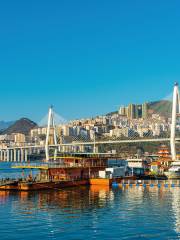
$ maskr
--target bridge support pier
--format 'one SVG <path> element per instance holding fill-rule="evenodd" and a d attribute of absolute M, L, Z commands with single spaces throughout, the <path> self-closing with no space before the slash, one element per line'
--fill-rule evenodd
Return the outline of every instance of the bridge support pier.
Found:
<path fill-rule="evenodd" d="M 4 150 L 1 150 L 1 161 L 4 161 Z"/>
<path fill-rule="evenodd" d="M 3 150 L 1 148 L 0 153 L 0 161 L 3 161 Z"/>
<path fill-rule="evenodd" d="M 11 161 L 10 160 L 10 150 L 8 148 L 6 151 L 7 162 Z"/>
<path fill-rule="evenodd" d="M 10 150 L 10 161 L 13 162 L 13 157 L 14 153 L 13 150 Z"/>
<path fill-rule="evenodd" d="M 17 150 L 17 161 L 20 162 L 20 150 Z"/>
<path fill-rule="evenodd" d="M 16 162 L 17 156 L 17 151 L 18 150 L 14 149 L 14 162 Z"/>
<path fill-rule="evenodd" d="M 7 159 L 6 150 L 4 150 L 3 153 L 3 161 L 6 161 Z"/>
<path fill-rule="evenodd" d="M 24 160 L 24 149 L 21 149 L 20 152 L 20 161 L 23 162 Z"/>
<path fill-rule="evenodd" d="M 26 148 L 25 150 L 25 162 L 29 161 L 28 160 L 28 152 Z"/>
<path fill-rule="evenodd" d="M 4 150 L 3 153 L 3 161 L 6 161 L 6 150 Z"/>

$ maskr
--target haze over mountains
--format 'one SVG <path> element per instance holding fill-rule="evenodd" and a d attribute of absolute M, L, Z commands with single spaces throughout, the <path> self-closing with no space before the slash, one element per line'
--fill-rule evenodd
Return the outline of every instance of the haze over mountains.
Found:
<path fill-rule="evenodd" d="M 8 122 L 4 121 L 0 121 L 0 131 L 6 129 L 11 126 L 14 122 L 15 121 L 6 121 Z"/>

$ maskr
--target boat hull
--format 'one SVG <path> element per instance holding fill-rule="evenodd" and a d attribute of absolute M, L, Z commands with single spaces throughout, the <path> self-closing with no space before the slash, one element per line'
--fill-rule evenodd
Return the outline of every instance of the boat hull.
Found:
<path fill-rule="evenodd" d="M 57 189 L 69 187 L 85 185 L 89 185 L 89 180 L 77 180 L 75 181 L 69 181 L 51 182 L 28 182 L 22 183 L 24 182 L 20 182 L 16 184 L 12 184 L 1 186 L 0 185 L 0 190 L 10 190 L 25 191 L 29 191 L 46 190 Z"/>

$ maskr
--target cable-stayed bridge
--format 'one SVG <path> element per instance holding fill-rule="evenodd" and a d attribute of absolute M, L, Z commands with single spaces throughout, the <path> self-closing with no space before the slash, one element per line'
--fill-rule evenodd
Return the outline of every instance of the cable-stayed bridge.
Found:
<path fill-rule="evenodd" d="M 174 87 L 173 98 L 173 104 L 169 104 L 167 111 L 170 111 L 172 116 L 169 125 L 169 130 L 164 122 L 165 132 L 166 132 L 165 136 L 153 136 L 149 129 L 143 136 L 137 136 L 134 132 L 129 131 L 129 136 L 125 138 L 119 137 L 113 137 L 113 136 L 109 139 L 105 138 L 103 139 L 99 138 L 94 132 L 94 139 L 85 137 L 78 137 L 76 136 L 71 138 L 71 141 L 67 141 L 63 140 L 63 136 L 61 136 L 61 142 L 58 142 L 57 132 L 55 118 L 57 116 L 54 112 L 52 107 L 50 107 L 49 112 L 46 118 L 48 119 L 47 126 L 46 140 L 45 145 L 29 144 L 22 146 L 12 146 L 8 147 L 0 148 L 0 161 L 21 162 L 25 161 L 26 163 L 29 159 L 29 155 L 33 154 L 45 153 L 45 157 L 47 161 L 52 157 L 52 149 L 54 158 L 55 160 L 59 152 L 60 153 L 74 153 L 78 152 L 82 153 L 86 152 L 86 147 L 89 146 L 94 154 L 101 154 L 98 150 L 99 146 L 104 145 L 108 145 L 146 143 L 170 143 L 171 148 L 172 158 L 175 159 L 176 157 L 176 153 L 175 144 L 180 142 L 180 137 L 176 136 L 176 131 L 179 130 L 177 126 L 177 118 L 180 113 L 180 102 L 178 85 L 176 83 Z M 149 122 L 156 126 L 157 125 L 162 121 L 158 120 L 148 119 L 147 122 Z M 160 105 L 155 108 L 161 108 L 165 101 L 161 101 Z M 50 145 L 50 137 L 53 137 L 54 143 Z M 59 121 L 65 124 L 65 120 L 59 117 Z"/>
<path fill-rule="evenodd" d="M 60 153 L 75 153 L 75 147 L 78 147 L 80 153 L 85 153 L 85 146 L 92 146 L 94 149 L 94 146 L 98 147 L 100 145 L 106 145 L 111 144 L 111 145 L 115 144 L 142 143 L 156 142 L 163 143 L 167 142 L 168 143 L 170 142 L 170 138 L 156 138 L 152 139 L 149 139 L 119 140 L 99 141 L 95 142 L 77 142 L 67 143 L 48 145 L 49 149 L 55 149 Z M 13 162 L 27 162 L 28 160 L 28 156 L 34 153 L 38 154 L 39 153 L 45 151 L 46 145 L 25 145 L 27 146 L 22 146 L 20 147 L 16 146 L 5 148 L 1 148 L 0 151 L 0 161 Z M 180 142 L 180 138 L 176 138 L 176 143 Z M 98 154 L 99 152 L 95 151 L 91 153 Z"/>

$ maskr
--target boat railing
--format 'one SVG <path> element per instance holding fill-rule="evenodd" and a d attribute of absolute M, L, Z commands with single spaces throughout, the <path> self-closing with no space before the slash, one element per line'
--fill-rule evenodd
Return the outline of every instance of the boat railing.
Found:
<path fill-rule="evenodd" d="M 48 164 L 46 163 L 14 163 L 13 165 L 12 163 L 12 168 L 48 168 Z"/>
<path fill-rule="evenodd" d="M 12 163 L 12 168 L 27 168 L 32 169 L 30 168 L 39 169 L 45 169 L 54 168 L 58 168 L 62 167 L 63 168 L 80 167 L 94 167 L 94 164 L 93 166 L 88 164 L 87 166 L 87 164 L 75 163 L 69 163 L 71 164 L 65 163 L 14 163 L 13 165 Z M 104 167 L 104 165 L 96 165 L 96 167 Z"/>
<path fill-rule="evenodd" d="M 0 186 L 4 186 L 15 183 L 16 182 L 18 181 L 14 179 L 1 179 L 0 182 Z"/>

